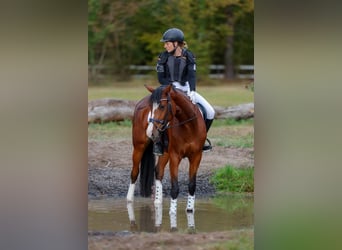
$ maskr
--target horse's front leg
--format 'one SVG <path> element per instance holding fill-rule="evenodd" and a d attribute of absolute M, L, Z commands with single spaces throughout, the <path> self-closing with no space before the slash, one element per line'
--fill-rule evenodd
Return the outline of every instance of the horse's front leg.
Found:
<path fill-rule="evenodd" d="M 156 170 L 155 175 L 156 173 L 155 190 L 155 196 L 154 203 L 157 204 L 162 204 L 163 193 L 162 184 L 162 180 L 164 176 L 164 170 L 167 163 L 169 159 L 168 153 L 164 153 L 163 155 L 158 158 L 158 161 L 156 166 Z"/>
<path fill-rule="evenodd" d="M 189 213 L 193 213 L 195 209 L 195 199 L 196 183 L 196 179 L 198 167 L 199 167 L 202 156 L 202 153 L 198 154 L 189 158 L 189 176 L 188 193 L 189 191 L 187 202 L 186 212 Z"/>
<path fill-rule="evenodd" d="M 155 226 L 157 231 L 160 231 L 161 226 L 162 222 L 162 212 L 163 208 L 162 201 L 163 196 L 162 181 L 164 174 L 164 170 L 169 158 L 167 153 L 164 153 L 163 155 L 158 158 L 158 161 L 156 166 L 156 170 L 155 175 L 156 173 L 155 188 L 155 198 L 154 202 L 155 212 Z"/>
<path fill-rule="evenodd" d="M 170 217 L 170 221 L 171 231 L 177 230 L 177 198 L 179 193 L 178 178 L 178 169 L 181 158 L 177 156 L 174 156 L 170 158 L 170 168 L 171 188 L 171 197 L 169 213 Z"/>
<path fill-rule="evenodd" d="M 133 166 L 131 172 L 131 179 L 129 187 L 126 198 L 128 202 L 133 202 L 134 198 L 135 185 L 137 178 L 139 174 L 139 167 L 140 163 L 144 150 L 144 148 L 142 147 L 134 147 L 132 158 Z"/>

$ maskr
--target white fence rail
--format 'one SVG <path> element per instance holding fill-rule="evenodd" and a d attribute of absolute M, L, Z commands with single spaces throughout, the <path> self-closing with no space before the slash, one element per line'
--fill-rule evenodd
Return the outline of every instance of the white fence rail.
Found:
<path fill-rule="evenodd" d="M 129 65 L 129 70 L 132 72 L 132 76 L 136 78 L 143 78 L 148 76 L 148 74 L 155 70 L 155 66 L 145 65 Z M 254 65 L 239 65 L 235 68 L 236 72 L 236 78 L 241 79 L 254 79 Z M 209 75 L 210 78 L 219 79 L 223 79 L 224 77 L 225 66 L 223 65 L 209 65 L 210 72 Z M 110 66 L 100 65 L 88 66 L 88 67 L 89 72 L 93 72 L 93 70 L 110 70 Z"/>

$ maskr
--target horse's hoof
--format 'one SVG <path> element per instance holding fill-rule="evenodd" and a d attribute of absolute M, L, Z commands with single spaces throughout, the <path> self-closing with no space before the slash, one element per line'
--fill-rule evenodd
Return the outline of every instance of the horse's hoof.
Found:
<path fill-rule="evenodd" d="M 196 234 L 196 230 L 195 227 L 189 227 L 187 231 L 189 235 L 190 234 Z"/>

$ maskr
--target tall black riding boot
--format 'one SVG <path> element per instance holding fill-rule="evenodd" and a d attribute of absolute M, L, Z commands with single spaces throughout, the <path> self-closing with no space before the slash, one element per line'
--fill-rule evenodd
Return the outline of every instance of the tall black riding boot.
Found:
<path fill-rule="evenodd" d="M 214 119 L 207 119 L 205 120 L 206 128 L 207 133 L 208 132 L 212 124 L 213 120 Z"/>
<path fill-rule="evenodd" d="M 211 151 L 212 149 L 211 143 L 209 139 L 207 138 L 203 147 L 203 151 L 206 152 Z M 210 128 L 213 121 L 213 119 L 206 119 L 205 121 L 206 127 L 206 131 L 208 132 Z"/>

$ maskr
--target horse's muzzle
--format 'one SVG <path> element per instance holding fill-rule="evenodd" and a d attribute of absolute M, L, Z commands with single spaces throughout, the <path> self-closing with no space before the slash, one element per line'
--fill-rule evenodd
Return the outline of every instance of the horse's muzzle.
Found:
<path fill-rule="evenodd" d="M 151 138 L 153 142 L 159 142 L 160 140 L 161 134 L 159 130 L 155 128 L 152 130 Z"/>

